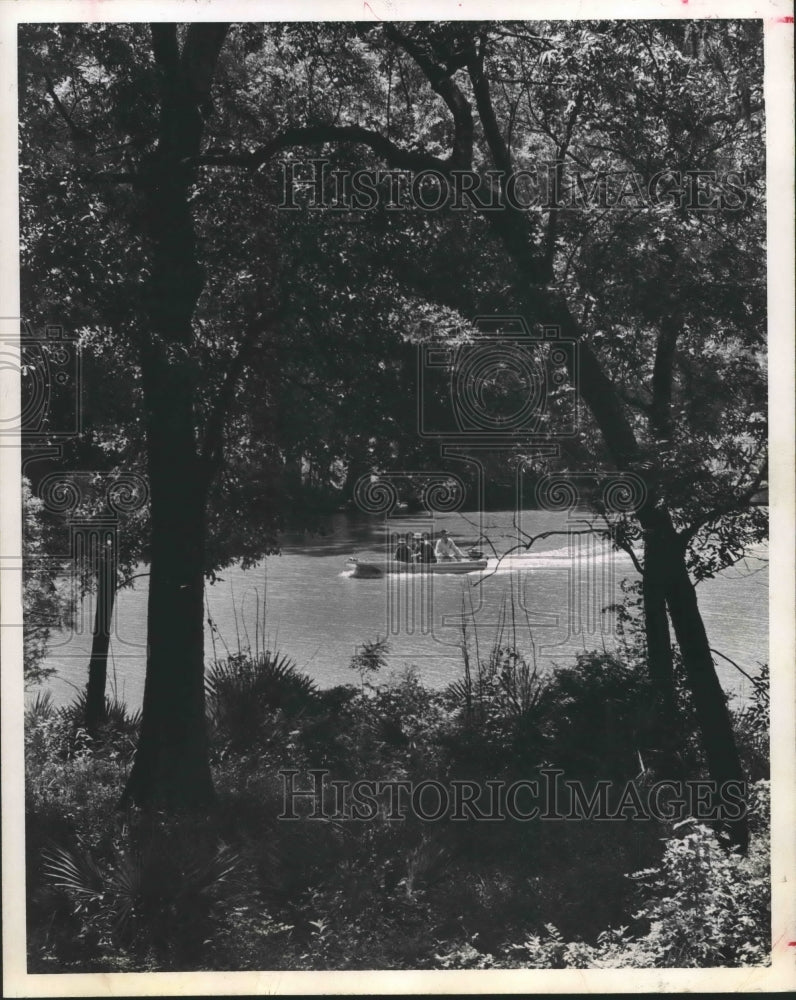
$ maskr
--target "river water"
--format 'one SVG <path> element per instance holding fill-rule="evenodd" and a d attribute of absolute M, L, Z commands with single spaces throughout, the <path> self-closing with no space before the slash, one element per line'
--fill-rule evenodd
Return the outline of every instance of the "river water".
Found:
<path fill-rule="evenodd" d="M 615 616 L 600 610 L 622 599 L 620 581 L 638 578 L 630 558 L 587 531 L 585 515 L 530 510 L 515 517 L 512 512 L 434 514 L 433 524 L 426 516 L 371 517 L 359 513 L 331 515 L 322 535 L 284 535 L 281 553 L 246 571 L 236 566 L 221 572 L 218 581 L 206 587 L 206 658 L 243 649 L 270 649 L 285 653 L 322 687 L 358 680 L 348 664 L 361 642 L 385 636 L 389 644 L 387 675 L 413 664 L 425 684 L 439 688 L 462 676 L 461 650 L 464 620 L 473 652 L 477 641 L 481 655 L 493 645 L 503 617 L 503 644 L 515 643 L 544 670 L 571 663 L 577 651 L 616 648 Z M 766 548 L 759 548 L 741 563 L 698 586 L 698 594 L 711 645 L 754 676 L 768 656 L 768 585 Z M 375 579 L 351 578 L 345 564 L 349 555 L 381 561 L 399 531 L 437 531 L 446 527 L 461 547 L 476 544 L 489 560 L 486 572 L 458 576 L 389 575 Z M 134 709 L 142 703 L 145 667 L 147 577 L 118 595 L 109 663 L 109 684 Z M 47 662 L 59 672 L 49 683 L 57 703 L 67 703 L 85 683 L 93 617 L 92 598 L 85 600 L 74 631 L 54 634 Z M 741 673 L 721 658 L 716 666 L 724 687 L 745 699 L 751 686 Z M 535 542 L 529 550 L 513 550 L 527 535 L 556 532 Z"/>

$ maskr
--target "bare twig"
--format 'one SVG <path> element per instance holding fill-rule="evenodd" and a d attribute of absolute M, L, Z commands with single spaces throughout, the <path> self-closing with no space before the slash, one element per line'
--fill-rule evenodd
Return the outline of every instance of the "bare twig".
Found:
<path fill-rule="evenodd" d="M 755 688 L 760 691 L 767 692 L 766 685 L 757 678 L 753 677 L 736 662 L 729 657 L 714 648 L 710 647 L 710 651 L 725 660 L 733 666 L 752 683 Z"/>

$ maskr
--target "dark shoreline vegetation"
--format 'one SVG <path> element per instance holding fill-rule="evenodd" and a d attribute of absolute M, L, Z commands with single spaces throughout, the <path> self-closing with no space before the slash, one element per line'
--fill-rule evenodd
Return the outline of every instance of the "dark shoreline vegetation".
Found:
<path fill-rule="evenodd" d="M 280 820 L 284 789 L 278 771 L 324 769 L 336 780 L 525 780 L 550 765 L 588 785 L 602 778 L 618 787 L 634 780 L 641 796 L 662 773 L 656 764 L 650 683 L 639 650 L 626 642 L 620 655 L 592 652 L 544 677 L 514 646 L 498 644 L 480 657 L 464 646 L 464 676 L 442 692 L 425 688 L 413 667 L 383 679 L 385 643 L 367 642 L 351 660 L 354 684 L 320 690 L 282 655 L 241 653 L 214 664 L 207 673 L 207 713 L 217 805 L 207 812 L 170 815 L 117 808 L 134 752 L 140 718 L 109 698 L 105 726 L 92 739 L 83 727 L 85 701 L 57 710 L 40 694 L 26 713 L 28 942 L 28 972 L 314 969 L 685 967 L 764 965 L 770 952 L 767 668 L 763 668 L 751 702 L 731 714 L 749 783 L 751 845 L 745 857 L 727 848 L 715 831 L 688 818 L 677 823 L 653 820 L 500 822 L 400 821 Z M 688 777 L 704 776 L 686 688 L 678 685 L 684 721 L 678 760 Z"/>

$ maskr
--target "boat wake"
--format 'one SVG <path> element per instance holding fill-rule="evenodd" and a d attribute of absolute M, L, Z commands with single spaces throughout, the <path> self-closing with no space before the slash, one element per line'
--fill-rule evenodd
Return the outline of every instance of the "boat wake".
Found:
<path fill-rule="evenodd" d="M 565 571 L 588 562 L 592 564 L 602 564 L 613 563 L 624 568 L 632 565 L 630 557 L 625 551 L 615 549 L 599 540 L 585 542 L 581 539 L 575 539 L 572 544 L 553 549 L 536 552 L 532 551 L 518 551 L 498 558 L 490 556 L 485 573 L 502 573 L 528 571 L 539 569 L 557 569 Z"/>
<path fill-rule="evenodd" d="M 592 566 L 612 564 L 624 570 L 631 567 L 631 557 L 624 551 L 615 549 L 601 539 L 576 536 L 570 544 L 553 549 L 540 551 L 518 551 L 502 556 L 490 556 L 479 561 L 466 561 L 461 563 L 445 564 L 445 569 L 441 571 L 439 563 L 425 567 L 437 576 L 442 572 L 446 575 L 488 576 L 539 570 L 558 570 L 564 572 L 587 564 Z M 381 561 L 378 556 L 367 555 L 346 565 L 339 575 L 348 578 L 380 578 L 387 573 L 394 575 L 413 575 L 424 570 L 419 566 L 403 567 L 391 561 Z"/>

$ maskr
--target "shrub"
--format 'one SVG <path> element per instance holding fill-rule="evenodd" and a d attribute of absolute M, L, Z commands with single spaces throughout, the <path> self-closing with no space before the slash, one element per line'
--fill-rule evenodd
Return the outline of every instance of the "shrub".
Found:
<path fill-rule="evenodd" d="M 439 730 L 446 716 L 441 696 L 425 687 L 421 682 L 416 668 L 408 667 L 401 672 L 390 677 L 387 682 L 375 689 L 372 697 L 362 711 L 363 722 L 370 730 L 369 736 L 392 777 L 399 777 L 414 771 L 417 776 L 425 777 L 436 770 L 439 754 Z"/>
<path fill-rule="evenodd" d="M 359 674 L 361 687 L 363 691 L 367 688 L 371 687 L 370 678 L 374 677 L 386 664 L 386 658 L 389 652 L 389 644 L 386 638 L 378 637 L 374 640 L 366 641 L 356 650 L 348 666 Z"/>
<path fill-rule="evenodd" d="M 24 612 L 23 647 L 23 665 L 25 685 L 29 687 L 42 683 L 55 673 L 55 669 L 47 664 L 46 657 L 51 631 L 57 628 L 67 627 L 72 623 L 75 609 L 65 565 L 58 566 L 52 559 L 43 559 L 41 555 L 62 550 L 62 544 L 57 537 L 58 526 L 46 513 L 43 501 L 33 494 L 29 478 L 22 476 L 22 596 Z"/>
<path fill-rule="evenodd" d="M 135 718 L 109 704 L 107 738 L 93 741 L 80 725 L 80 704 L 59 711 L 44 694 L 30 701 L 26 714 L 28 901 L 31 970 L 229 968 L 555 968 L 740 965 L 766 961 L 768 900 L 766 784 L 753 787 L 752 848 L 745 859 L 726 852 L 709 832 L 696 826 L 673 828 L 659 822 L 424 823 L 410 816 L 405 820 L 278 822 L 283 792 L 279 768 L 327 767 L 335 778 L 532 778 L 540 764 L 551 764 L 587 781 L 606 776 L 621 785 L 638 774 L 650 689 L 643 670 L 602 653 L 581 654 L 574 665 L 542 679 L 512 646 L 499 643 L 470 677 L 469 702 L 463 686 L 441 693 L 426 689 L 413 668 L 385 681 L 320 691 L 285 658 L 238 656 L 217 664 L 208 674 L 208 712 L 216 738 L 213 770 L 220 803 L 211 816 L 146 822 L 136 813 L 115 812 L 130 760 Z M 750 709 L 743 717 L 748 732 L 763 742 L 767 717 Z"/>
<path fill-rule="evenodd" d="M 668 840 L 659 868 L 633 876 L 645 885 L 643 904 L 633 918 L 650 921 L 650 930 L 640 943 L 640 957 L 655 967 L 743 966 L 768 964 L 770 949 L 770 857 L 767 782 L 759 782 L 753 787 L 751 799 L 758 831 L 746 856 L 727 851 L 708 827 L 692 823 L 686 835 Z"/>
<path fill-rule="evenodd" d="M 557 669 L 545 692 L 546 730 L 550 760 L 564 769 L 568 777 L 630 779 L 644 769 L 654 721 L 652 689 L 645 673 L 633 664 L 625 664 L 612 655 L 604 652 L 578 653 L 575 666 Z"/>
<path fill-rule="evenodd" d="M 142 717 L 141 709 L 131 712 L 125 703 L 115 695 L 105 697 L 104 717 L 97 733 L 98 741 L 115 737 L 126 737 L 133 740 L 137 737 Z M 86 691 L 78 694 L 69 705 L 59 710 L 59 716 L 75 730 L 84 726 L 86 717 Z"/>
<path fill-rule="evenodd" d="M 24 720 L 26 729 L 34 728 L 43 722 L 50 720 L 56 712 L 54 704 L 51 690 L 38 690 L 35 696 L 25 707 Z"/>
<path fill-rule="evenodd" d="M 68 848 L 56 845 L 42 851 L 42 874 L 52 893 L 65 895 L 80 926 L 78 936 L 98 957 L 122 951 L 168 969 L 213 967 L 210 939 L 223 923 L 223 918 L 249 901 L 241 856 L 194 822 L 173 820 L 134 821 L 101 853 L 79 846 Z"/>
<path fill-rule="evenodd" d="M 461 730 L 448 741 L 454 754 L 461 754 L 461 763 L 498 773 L 513 772 L 524 775 L 529 769 L 548 763 L 562 768 L 570 778 L 630 780 L 655 759 L 652 734 L 655 717 L 650 682 L 638 664 L 626 665 L 607 652 L 578 653 L 574 667 L 557 668 L 552 675 L 540 677 L 535 667 L 512 646 L 496 646 L 486 659 L 478 659 L 472 668 L 465 651 L 465 678 L 448 687 L 446 695 L 459 715 Z"/>
<path fill-rule="evenodd" d="M 460 765 L 468 768 L 479 767 L 496 774 L 508 768 L 521 769 L 540 764 L 545 758 L 546 739 L 543 732 L 544 698 L 549 681 L 539 676 L 535 663 L 521 654 L 515 646 L 497 642 L 485 658 L 476 654 L 473 660 L 466 642 L 462 647 L 464 674 L 462 679 L 449 685 L 445 693 L 446 702 L 458 715 L 460 729 L 449 731 L 445 741 Z"/>
<path fill-rule="evenodd" d="M 131 759 L 134 752 L 141 720 L 141 711 L 130 712 L 125 704 L 114 696 L 105 698 L 105 720 L 96 733 L 90 735 L 85 727 L 86 695 L 81 691 L 69 705 L 58 708 L 53 704 L 51 691 L 39 692 L 27 706 L 25 712 L 26 754 L 35 756 L 43 764 L 51 763 L 54 758 L 67 759 L 93 753 L 104 753 L 114 759 Z"/>
<path fill-rule="evenodd" d="M 42 711 L 41 705 L 29 709 L 25 737 L 26 787 L 26 879 L 30 958 L 37 971 L 50 971 L 53 963 L 60 969 L 69 964 L 97 957 L 75 917 L 70 900 L 53 897 L 43 882 L 41 852 L 55 843 L 73 843 L 80 851 L 107 842 L 113 833 L 116 806 L 127 775 L 130 758 L 129 748 L 109 743 L 96 753 L 96 744 L 81 727 L 75 730 L 69 719 L 55 709 Z"/>
<path fill-rule="evenodd" d="M 667 839 L 660 865 L 631 875 L 637 886 L 639 904 L 631 919 L 647 928 L 645 933 L 631 934 L 627 926 L 602 932 L 593 946 L 580 941 L 567 942 L 555 926 L 548 923 L 543 934 L 530 934 L 522 944 L 509 946 L 506 959 L 514 967 L 547 968 L 672 968 L 760 966 L 770 964 L 770 915 L 769 783 L 762 781 L 754 784 L 750 801 L 753 812 L 750 825 L 756 833 L 747 856 L 725 850 L 712 830 L 689 819 L 678 825 L 688 832 Z"/>
<path fill-rule="evenodd" d="M 253 746 L 281 731 L 279 719 L 291 719 L 317 706 L 317 690 L 313 681 L 298 671 L 289 657 L 267 651 L 256 656 L 237 654 L 214 663 L 206 675 L 206 693 L 209 722 L 217 737 L 227 741 L 230 747 L 237 750 Z"/>
<path fill-rule="evenodd" d="M 751 699 L 745 706 L 732 712 L 737 744 L 749 779 L 753 781 L 770 778 L 769 701 L 769 667 L 766 663 L 761 665 L 761 669 L 755 681 Z"/>

